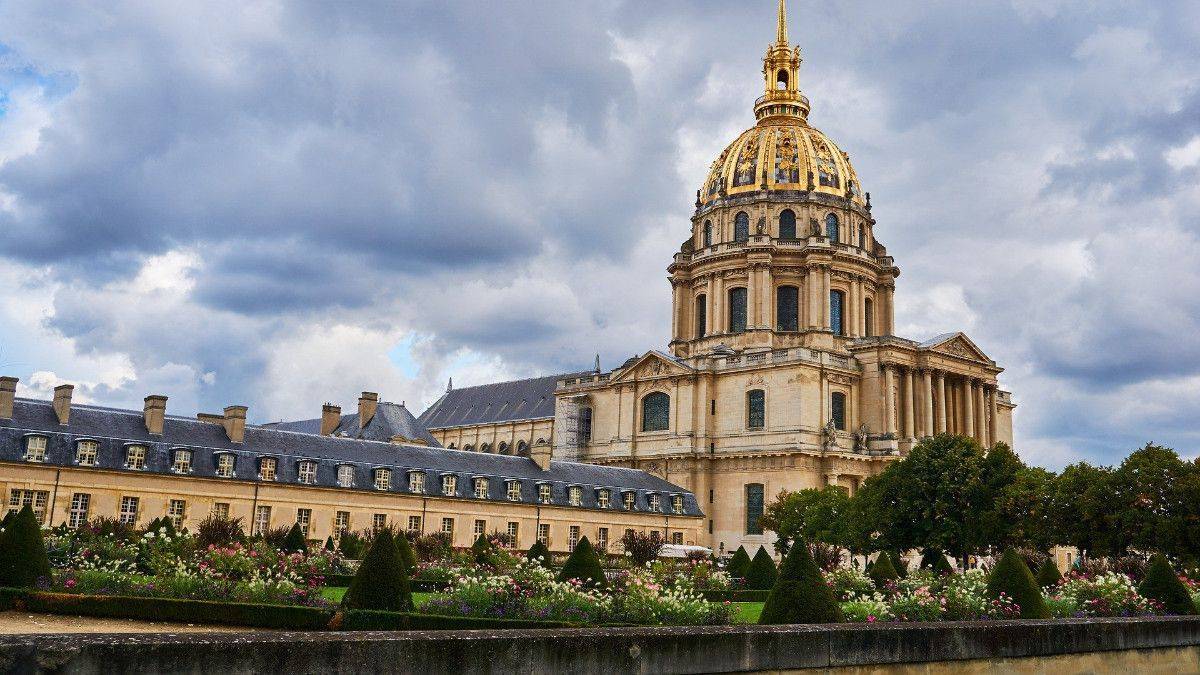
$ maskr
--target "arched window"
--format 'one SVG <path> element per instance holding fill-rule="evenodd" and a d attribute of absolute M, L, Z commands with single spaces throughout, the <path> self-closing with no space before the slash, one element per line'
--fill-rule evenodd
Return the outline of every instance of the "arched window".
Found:
<path fill-rule="evenodd" d="M 463 446 L 463 450 L 469 452 L 474 451 L 474 448 L 472 444 L 467 444 Z"/>
<path fill-rule="evenodd" d="M 830 327 L 835 335 L 845 335 L 843 311 L 844 305 L 844 293 L 839 290 L 832 290 L 830 293 Z"/>
<path fill-rule="evenodd" d="M 874 318 L 873 301 L 870 299 L 865 299 L 864 304 L 865 336 L 869 337 L 874 335 Z"/>
<path fill-rule="evenodd" d="M 739 333 L 746 331 L 747 317 L 747 290 L 745 287 L 731 288 L 728 293 L 728 331 L 732 333 Z"/>
<path fill-rule="evenodd" d="M 794 212 L 790 209 L 786 209 L 780 213 L 779 220 L 779 239 L 792 240 L 796 238 L 796 217 Z"/>
<path fill-rule="evenodd" d="M 839 221 L 836 215 L 830 212 L 825 219 L 825 229 L 826 237 L 832 242 L 839 242 Z"/>
<path fill-rule="evenodd" d="M 517 455 L 527 457 L 529 454 L 529 445 L 523 440 L 517 441 Z"/>
<path fill-rule="evenodd" d="M 509 447 L 507 443 L 502 441 L 498 446 L 498 454 L 507 455 L 509 454 Z"/>
<path fill-rule="evenodd" d="M 860 226 L 858 230 L 858 246 L 861 248 L 866 248 L 865 234 L 866 226 Z"/>
<path fill-rule="evenodd" d="M 705 221 L 703 228 L 703 247 L 712 247 L 712 226 L 711 221 Z"/>
<path fill-rule="evenodd" d="M 832 392 L 830 402 L 831 418 L 836 429 L 841 430 L 846 430 L 846 416 L 845 414 L 846 400 L 845 394 L 841 392 Z"/>
<path fill-rule="evenodd" d="M 641 428 L 643 432 L 658 431 L 664 431 L 669 429 L 670 415 L 670 397 L 664 392 L 652 392 L 644 397 L 642 401 L 642 423 Z"/>
<path fill-rule="evenodd" d="M 583 443 L 590 443 L 592 436 L 592 426 L 593 412 L 591 406 L 584 406 L 579 410 L 578 429 L 578 442 Z"/>
<path fill-rule="evenodd" d="M 752 483 L 745 486 L 746 496 L 746 521 L 745 526 L 746 534 L 753 535 L 760 535 L 764 532 L 759 522 L 763 513 L 764 505 L 764 484 Z"/>
<path fill-rule="evenodd" d="M 776 308 L 778 331 L 799 331 L 799 290 L 797 286 L 778 286 Z"/>
<path fill-rule="evenodd" d="M 455 443 L 451 442 L 448 446 L 448 449 L 456 449 Z"/>
<path fill-rule="evenodd" d="M 479 451 L 483 453 L 491 453 L 492 449 L 490 444 L 486 442 L 480 445 Z"/>
<path fill-rule="evenodd" d="M 748 429 L 755 430 L 763 429 L 765 425 L 765 392 L 760 389 L 755 389 L 747 392 L 747 421 L 746 425 Z"/>
<path fill-rule="evenodd" d="M 695 337 L 698 338 L 705 336 L 707 331 L 707 302 L 706 294 L 701 294 L 696 297 L 695 304 Z"/>
<path fill-rule="evenodd" d="M 788 85 L 788 74 L 786 70 L 781 69 L 777 72 L 776 79 L 776 88 L 779 90 L 786 90 Z"/>
<path fill-rule="evenodd" d="M 735 216 L 734 235 L 734 241 L 741 243 L 747 242 L 749 237 L 749 215 L 745 212 L 740 212 Z"/>

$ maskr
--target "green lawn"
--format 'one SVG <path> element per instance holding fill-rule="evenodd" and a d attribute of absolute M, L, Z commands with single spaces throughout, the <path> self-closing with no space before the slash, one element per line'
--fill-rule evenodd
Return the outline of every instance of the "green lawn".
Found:
<path fill-rule="evenodd" d="M 324 587 L 321 591 L 323 597 L 332 602 L 340 602 L 348 588 L 346 587 Z M 414 592 L 412 595 L 414 604 L 418 606 L 422 604 L 432 596 L 432 593 Z"/>
<path fill-rule="evenodd" d="M 733 604 L 735 608 L 734 622 L 741 624 L 757 624 L 764 605 L 764 602 L 738 602 Z"/>

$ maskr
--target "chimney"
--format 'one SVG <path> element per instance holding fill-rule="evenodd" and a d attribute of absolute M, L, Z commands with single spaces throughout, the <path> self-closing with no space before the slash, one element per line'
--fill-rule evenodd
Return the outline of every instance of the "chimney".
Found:
<path fill-rule="evenodd" d="M 248 409 L 246 406 L 234 405 L 225 407 L 223 422 L 225 430 L 230 441 L 234 443 L 242 443 L 244 440 L 244 433 L 246 422 L 246 414 Z"/>
<path fill-rule="evenodd" d="M 67 425 L 69 420 L 71 401 L 74 385 L 67 384 L 56 386 L 54 392 L 53 407 L 60 424 Z"/>
<path fill-rule="evenodd" d="M 365 428 L 373 418 L 377 408 L 378 402 L 378 394 L 374 392 L 363 391 L 358 402 L 358 409 L 360 429 Z"/>
<path fill-rule="evenodd" d="M 12 419 L 16 386 L 18 382 L 18 378 L 8 376 L 0 377 L 0 419 Z"/>
<path fill-rule="evenodd" d="M 552 448 L 550 444 L 544 442 L 533 447 L 530 452 L 530 457 L 542 471 L 548 471 L 550 467 Z"/>
<path fill-rule="evenodd" d="M 148 432 L 153 435 L 162 435 L 164 423 L 167 397 L 160 395 L 150 395 L 145 397 L 144 402 L 144 423 Z"/>
<path fill-rule="evenodd" d="M 328 403 L 325 403 L 322 408 L 320 431 L 320 435 L 325 436 L 331 435 L 336 428 L 340 425 L 341 410 L 340 406 Z"/>

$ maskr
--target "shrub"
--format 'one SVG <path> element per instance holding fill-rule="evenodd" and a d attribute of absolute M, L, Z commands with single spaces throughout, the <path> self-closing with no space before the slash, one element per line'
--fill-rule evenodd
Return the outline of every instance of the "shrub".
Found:
<path fill-rule="evenodd" d="M 566 627 L 572 625 L 564 622 L 477 617 L 469 616 L 448 616 L 414 613 L 405 613 L 368 610 L 352 610 L 345 613 L 340 629 L 349 631 L 372 630 L 448 630 L 491 629 L 546 628 Z"/>
<path fill-rule="evenodd" d="M 740 546 L 730 559 L 727 570 L 732 577 L 737 578 L 745 578 L 747 572 L 751 564 L 751 560 L 744 546 Z"/>
<path fill-rule="evenodd" d="M 746 574 L 746 587 L 750 589 L 765 590 L 773 588 L 778 578 L 778 572 L 774 561 L 764 547 L 760 546 L 754 557 Z M 810 552 L 806 559 L 812 561 Z"/>
<path fill-rule="evenodd" d="M 493 550 L 493 546 L 491 542 L 485 534 L 481 533 L 472 545 L 471 550 L 474 556 L 476 564 L 490 564 L 490 554 Z"/>
<path fill-rule="evenodd" d="M 1035 570 L 1040 570 L 1042 566 L 1046 561 L 1052 558 L 1047 552 L 1031 547 L 1020 547 L 1015 550 L 1032 573 Z"/>
<path fill-rule="evenodd" d="M 361 560 L 369 546 L 369 542 L 373 541 L 373 536 L 368 529 L 362 533 L 346 532 L 340 537 L 338 550 L 345 558 L 353 560 Z"/>
<path fill-rule="evenodd" d="M 834 623 L 842 621 L 842 614 L 830 587 L 826 584 L 821 572 L 813 560 L 807 545 L 801 540 L 794 543 L 779 572 L 778 577 L 765 603 L 759 620 L 759 624 Z M 759 551 L 765 553 L 765 548 Z"/>
<path fill-rule="evenodd" d="M 841 554 L 840 549 L 836 546 L 814 541 L 809 544 L 810 552 L 814 561 L 820 569 L 826 572 L 833 571 L 839 567 L 841 560 Z"/>
<path fill-rule="evenodd" d="M 281 548 L 284 552 L 291 553 L 303 553 L 307 552 L 307 544 L 303 532 L 298 523 L 294 523 L 288 531 Z"/>
<path fill-rule="evenodd" d="M 899 579 L 905 579 L 908 575 L 908 568 L 899 551 L 893 551 L 890 555 L 892 560 L 893 568 Z"/>
<path fill-rule="evenodd" d="M 538 539 L 530 548 L 527 553 L 526 558 L 529 560 L 545 567 L 550 565 L 551 558 L 550 553 L 545 545 Z"/>
<path fill-rule="evenodd" d="M 399 533 L 394 536 L 394 540 L 399 558 L 404 567 L 405 575 L 411 577 L 414 573 L 417 567 L 417 560 L 407 534 Z"/>
<path fill-rule="evenodd" d="M 1194 615 L 1198 612 L 1189 594 L 1188 590 L 1180 580 L 1165 557 L 1161 553 L 1155 555 L 1151 560 L 1144 579 L 1138 589 L 1139 593 L 1144 597 L 1161 602 L 1167 613 L 1179 615 Z"/>
<path fill-rule="evenodd" d="M 324 630 L 332 617 L 332 611 L 323 608 L 174 599 L 108 596 L 97 596 L 33 592 L 23 598 L 26 610 L 34 612 L 195 623 L 211 623 L 299 630 Z"/>
<path fill-rule="evenodd" d="M 1039 569 L 1037 575 L 1036 580 L 1039 586 L 1044 588 L 1057 586 L 1062 579 L 1062 576 L 1055 562 L 1052 558 L 1048 558 Z"/>
<path fill-rule="evenodd" d="M 1111 562 L 1111 569 L 1116 572 L 1127 575 L 1133 582 L 1141 582 L 1147 575 L 1150 562 L 1144 557 L 1137 555 L 1127 555 L 1116 559 Z"/>
<path fill-rule="evenodd" d="M 635 567 L 640 567 L 657 559 L 663 543 L 659 538 L 653 537 L 641 531 L 633 530 L 625 533 L 621 540 L 624 551 L 629 555 Z"/>
<path fill-rule="evenodd" d="M 1086 617 L 1149 616 L 1163 611 L 1163 603 L 1141 596 L 1127 576 L 1114 572 L 1107 572 L 1097 576 L 1083 576 L 1069 575 L 1056 589 L 1054 599 L 1068 601 L 1072 608 L 1072 615 Z"/>
<path fill-rule="evenodd" d="M 607 585 L 603 570 L 598 558 L 588 538 L 584 536 L 578 543 L 563 567 L 558 577 L 560 581 L 576 580 L 598 588 L 603 588 Z"/>
<path fill-rule="evenodd" d="M 936 549 L 928 548 L 923 551 L 920 562 L 919 569 L 932 571 L 935 575 L 944 576 L 955 572 L 954 567 L 950 565 L 944 553 Z"/>
<path fill-rule="evenodd" d="M 326 551 L 332 552 L 336 550 L 332 536 L 328 536 L 323 546 L 323 550 Z"/>
<path fill-rule="evenodd" d="M 408 611 L 413 607 L 408 578 L 391 533 L 386 529 L 380 531 L 362 562 L 343 599 L 343 605 L 352 609 L 373 609 L 389 611 Z"/>
<path fill-rule="evenodd" d="M 29 505 L 25 505 L 11 521 L 0 541 L 0 586 L 13 587 L 34 587 L 40 578 L 51 579 L 51 568 L 39 523 Z"/>
<path fill-rule="evenodd" d="M 199 548 L 206 548 L 210 546 L 221 547 L 244 541 L 245 537 L 241 518 L 226 518 L 213 513 L 200 522 L 197 528 L 196 543 Z M 99 533 L 104 535 L 104 528 L 103 523 L 92 522 L 99 527 Z"/>
<path fill-rule="evenodd" d="M 443 532 L 438 532 L 418 537 L 411 542 L 418 561 L 430 562 L 442 559 L 448 556 L 452 550 L 452 541 L 449 533 Z"/>
<path fill-rule="evenodd" d="M 1030 570 L 1016 550 L 1009 548 L 1001 557 L 990 574 L 986 593 L 988 598 L 992 600 L 1000 599 L 1002 594 L 1013 600 L 1020 608 L 1020 616 L 1024 619 L 1039 619 L 1050 618 L 1049 612 L 1044 602 L 1041 591 Z"/>
<path fill-rule="evenodd" d="M 853 567 L 841 567 L 825 574 L 825 579 L 830 586 L 836 600 L 843 602 L 853 601 L 871 596 L 876 590 L 872 580 L 863 572 Z"/>
<path fill-rule="evenodd" d="M 868 574 L 874 583 L 877 589 L 884 590 L 890 582 L 894 582 L 899 578 L 892 561 L 891 557 L 885 552 L 881 552 L 877 557 L 872 566 L 870 566 Z"/>

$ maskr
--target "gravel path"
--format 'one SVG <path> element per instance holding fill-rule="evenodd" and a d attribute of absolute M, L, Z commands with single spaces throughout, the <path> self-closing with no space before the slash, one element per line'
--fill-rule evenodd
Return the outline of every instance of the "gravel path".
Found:
<path fill-rule="evenodd" d="M 229 626 L 171 623 L 124 619 L 85 617 L 49 614 L 32 614 L 27 612 L 5 611 L 0 613 L 0 634 L 93 633 L 204 632 L 240 631 L 253 630 L 244 628 Z"/>

